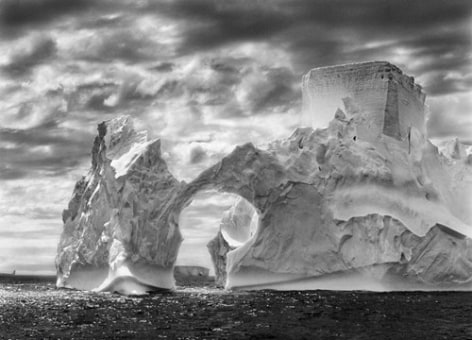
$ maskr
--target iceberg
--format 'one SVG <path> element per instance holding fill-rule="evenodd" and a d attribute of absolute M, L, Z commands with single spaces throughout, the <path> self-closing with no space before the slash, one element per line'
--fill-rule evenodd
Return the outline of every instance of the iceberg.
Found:
<path fill-rule="evenodd" d="M 199 191 L 211 189 L 236 194 L 241 197 L 224 217 L 215 238 L 208 245 L 215 267 L 217 281 L 228 289 L 363 289 L 374 290 L 417 289 L 470 289 L 472 280 L 472 176 L 470 151 L 455 142 L 440 150 L 426 138 L 424 96 L 420 86 L 397 67 L 387 62 L 370 62 L 313 69 L 303 78 L 304 116 L 311 117 L 288 138 L 274 141 L 262 149 L 250 143 L 239 146 L 189 183 L 178 181 L 169 171 L 161 155 L 159 140 L 148 140 L 145 133 L 135 131 L 130 117 L 122 117 L 99 124 L 92 150 L 92 164 L 89 174 L 77 182 L 68 208 L 63 213 L 64 226 L 56 259 L 58 286 L 100 291 L 118 291 L 125 294 L 138 294 L 154 290 L 175 288 L 173 269 L 182 239 L 179 227 L 179 214 Z M 329 113 L 332 120 L 321 121 Z"/>

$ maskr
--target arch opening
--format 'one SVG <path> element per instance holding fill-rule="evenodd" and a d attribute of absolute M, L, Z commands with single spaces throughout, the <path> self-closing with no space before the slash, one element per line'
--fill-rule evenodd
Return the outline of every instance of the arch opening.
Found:
<path fill-rule="evenodd" d="M 179 217 L 179 231 L 183 240 L 178 251 L 174 272 L 174 276 L 177 286 L 210 286 L 225 287 L 227 278 L 228 266 L 227 256 L 229 252 L 235 251 L 247 243 L 256 233 L 259 220 L 259 214 L 254 206 L 240 195 L 211 189 L 197 192 L 181 211 Z"/>

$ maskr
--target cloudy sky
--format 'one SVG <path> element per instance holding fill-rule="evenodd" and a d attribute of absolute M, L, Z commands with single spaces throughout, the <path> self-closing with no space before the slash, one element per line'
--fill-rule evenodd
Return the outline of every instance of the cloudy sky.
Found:
<path fill-rule="evenodd" d="M 271 139 L 287 136 L 300 122 L 301 93 L 300 84 L 301 75 L 313 67 L 367 60 L 390 60 L 424 86 L 430 111 L 428 130 L 430 138 L 445 139 L 456 136 L 472 144 L 472 2 L 468 0 L 391 0 L 161 0 L 0 0 L 0 272 L 24 272 L 53 273 L 56 246 L 62 226 L 61 213 L 70 198 L 75 180 L 88 171 L 91 146 L 98 122 L 124 114 L 135 117 L 138 126 L 148 130 L 151 136 L 161 138 L 166 158 L 172 171 L 178 179 L 189 180 L 238 144 L 249 141 L 258 144 Z M 181 217 L 187 246 L 181 257 L 184 263 L 196 250 L 205 253 L 204 245 L 216 231 L 221 213 L 231 202 L 231 196 L 203 193 Z"/>

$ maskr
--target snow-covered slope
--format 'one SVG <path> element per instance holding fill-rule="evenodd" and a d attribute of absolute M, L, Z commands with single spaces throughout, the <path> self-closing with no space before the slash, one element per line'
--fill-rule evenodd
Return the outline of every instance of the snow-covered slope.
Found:
<path fill-rule="evenodd" d="M 144 134 L 134 131 L 130 119 L 125 117 L 102 123 L 92 151 L 92 165 L 89 175 L 78 182 L 68 208 L 64 213 L 64 228 L 57 254 L 58 285 L 82 289 L 115 290 L 126 293 L 141 293 L 153 288 L 174 288 L 172 271 L 182 238 L 178 224 L 180 212 L 200 190 L 212 189 L 237 194 L 246 200 L 251 209 L 236 205 L 224 219 L 216 238 L 209 246 L 221 278 L 226 274 L 226 287 L 248 289 L 266 288 L 285 289 L 375 289 L 468 288 L 472 281 L 472 167 L 467 151 L 440 152 L 415 125 L 401 130 L 401 134 L 390 135 L 389 119 L 383 119 L 382 128 L 365 135 L 365 122 L 369 120 L 373 111 L 352 110 L 352 101 L 346 98 L 333 114 L 333 118 L 326 128 L 314 130 L 310 127 L 298 128 L 289 138 L 272 142 L 263 149 L 247 144 L 240 146 L 189 183 L 179 182 L 170 174 L 160 154 L 159 140 L 148 141 Z"/>

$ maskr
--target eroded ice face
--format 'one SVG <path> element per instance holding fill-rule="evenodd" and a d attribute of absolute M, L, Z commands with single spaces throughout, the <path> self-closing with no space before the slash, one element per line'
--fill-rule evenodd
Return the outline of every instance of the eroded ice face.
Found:
<path fill-rule="evenodd" d="M 220 229 L 223 236 L 230 247 L 235 248 L 239 247 L 249 240 L 256 232 L 259 216 L 252 204 L 240 196 L 233 206 L 226 212 L 221 222 Z"/>

